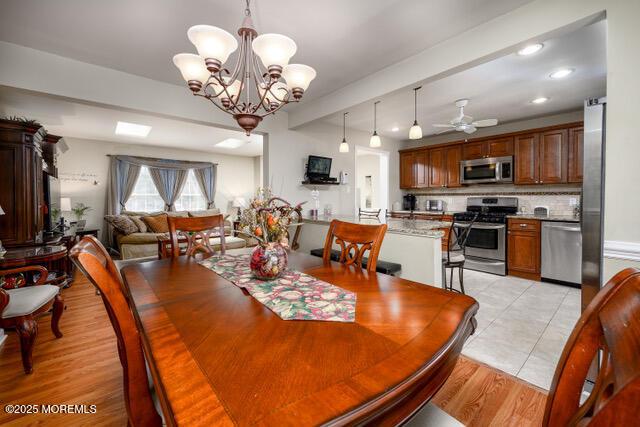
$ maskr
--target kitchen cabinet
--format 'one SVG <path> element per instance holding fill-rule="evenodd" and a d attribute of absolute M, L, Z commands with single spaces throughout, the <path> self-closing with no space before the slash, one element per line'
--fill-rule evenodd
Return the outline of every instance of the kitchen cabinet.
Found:
<path fill-rule="evenodd" d="M 412 189 L 429 187 L 429 154 L 427 149 L 400 153 L 400 189 Z"/>
<path fill-rule="evenodd" d="M 487 156 L 487 146 L 484 141 L 479 142 L 469 142 L 463 144 L 463 160 L 471 160 L 476 159 L 483 158 Z"/>
<path fill-rule="evenodd" d="M 400 189 L 408 189 L 412 188 L 413 184 L 413 173 L 414 165 L 413 156 L 413 152 L 401 152 L 400 155 Z"/>
<path fill-rule="evenodd" d="M 538 153 L 538 143 L 539 135 L 535 133 L 524 135 L 516 136 L 515 141 L 514 161 L 515 163 L 515 173 L 514 184 L 536 184 L 539 180 Z"/>
<path fill-rule="evenodd" d="M 560 129 L 540 133 L 539 142 L 539 163 L 540 167 L 539 182 L 541 184 L 567 183 L 567 129 Z"/>
<path fill-rule="evenodd" d="M 483 141 L 471 142 L 464 143 L 463 154 L 463 160 L 469 160 L 492 157 L 500 157 L 513 155 L 514 147 L 514 137 L 497 137 L 495 138 Z"/>
<path fill-rule="evenodd" d="M 540 220 L 518 219 L 508 219 L 507 250 L 507 262 L 508 274 L 534 280 L 540 280 Z"/>
<path fill-rule="evenodd" d="M 448 188 L 461 187 L 462 185 L 460 181 L 460 162 L 462 159 L 462 145 L 455 145 L 446 148 L 446 187 Z"/>
<path fill-rule="evenodd" d="M 429 150 L 429 187 L 445 187 L 447 175 L 446 166 L 446 147 L 442 147 Z"/>
<path fill-rule="evenodd" d="M 572 183 L 581 183 L 583 180 L 583 158 L 584 136 L 584 131 L 582 127 L 577 127 L 568 129 L 568 161 L 567 182 Z"/>

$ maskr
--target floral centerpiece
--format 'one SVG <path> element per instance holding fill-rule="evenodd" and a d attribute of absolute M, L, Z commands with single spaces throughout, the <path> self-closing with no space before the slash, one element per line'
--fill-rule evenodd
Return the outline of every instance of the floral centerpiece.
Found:
<path fill-rule="evenodd" d="M 240 232 L 255 239 L 258 243 L 251 256 L 250 267 L 255 277 L 264 280 L 271 280 L 279 276 L 287 267 L 287 249 L 289 245 L 288 236 L 288 227 L 293 224 L 294 217 L 299 215 L 301 211 L 303 202 L 294 206 L 285 200 L 274 196 L 269 189 L 260 189 L 256 197 L 250 201 L 249 207 L 242 211 L 240 223 Z"/>

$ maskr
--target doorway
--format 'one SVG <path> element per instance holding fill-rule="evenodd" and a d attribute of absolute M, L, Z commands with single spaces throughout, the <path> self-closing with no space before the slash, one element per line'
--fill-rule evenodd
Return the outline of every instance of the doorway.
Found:
<path fill-rule="evenodd" d="M 383 210 L 388 209 L 389 187 L 389 154 L 387 151 L 364 147 L 356 146 L 355 155 L 355 214 L 357 215 L 359 209 L 374 210 L 380 209 Z"/>

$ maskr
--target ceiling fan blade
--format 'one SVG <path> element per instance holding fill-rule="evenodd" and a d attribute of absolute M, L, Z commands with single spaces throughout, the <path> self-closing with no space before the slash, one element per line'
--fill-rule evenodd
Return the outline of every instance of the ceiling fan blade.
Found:
<path fill-rule="evenodd" d="M 486 119 L 482 120 L 479 120 L 471 123 L 472 126 L 479 127 L 483 127 L 494 126 L 498 124 L 498 120 L 496 119 Z"/>
<path fill-rule="evenodd" d="M 450 128 L 454 127 L 453 125 L 449 124 L 434 124 L 431 126 L 439 128 Z"/>
<path fill-rule="evenodd" d="M 473 117 L 465 115 L 463 115 L 460 120 L 463 123 L 467 124 L 471 124 L 473 121 Z"/>
<path fill-rule="evenodd" d="M 454 130 L 454 128 L 450 127 L 451 128 L 447 128 L 440 131 L 435 134 L 437 135 L 449 132 Z"/>
<path fill-rule="evenodd" d="M 477 129 L 473 126 L 467 126 L 466 128 L 465 126 L 464 132 L 468 134 L 474 133 Z"/>

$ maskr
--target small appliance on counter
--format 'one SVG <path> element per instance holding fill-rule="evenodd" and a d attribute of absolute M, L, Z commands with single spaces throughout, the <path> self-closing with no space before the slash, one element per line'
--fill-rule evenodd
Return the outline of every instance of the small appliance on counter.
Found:
<path fill-rule="evenodd" d="M 442 200 L 426 200 L 425 205 L 425 210 L 428 211 L 432 211 L 443 212 L 445 209 L 445 202 Z"/>
<path fill-rule="evenodd" d="M 549 208 L 546 206 L 537 206 L 535 207 L 534 208 L 534 216 L 538 217 L 542 217 L 547 218 L 549 215 Z"/>
<path fill-rule="evenodd" d="M 413 211 L 416 210 L 417 204 L 417 199 L 415 195 L 413 194 L 407 194 L 403 196 L 403 210 Z"/>

